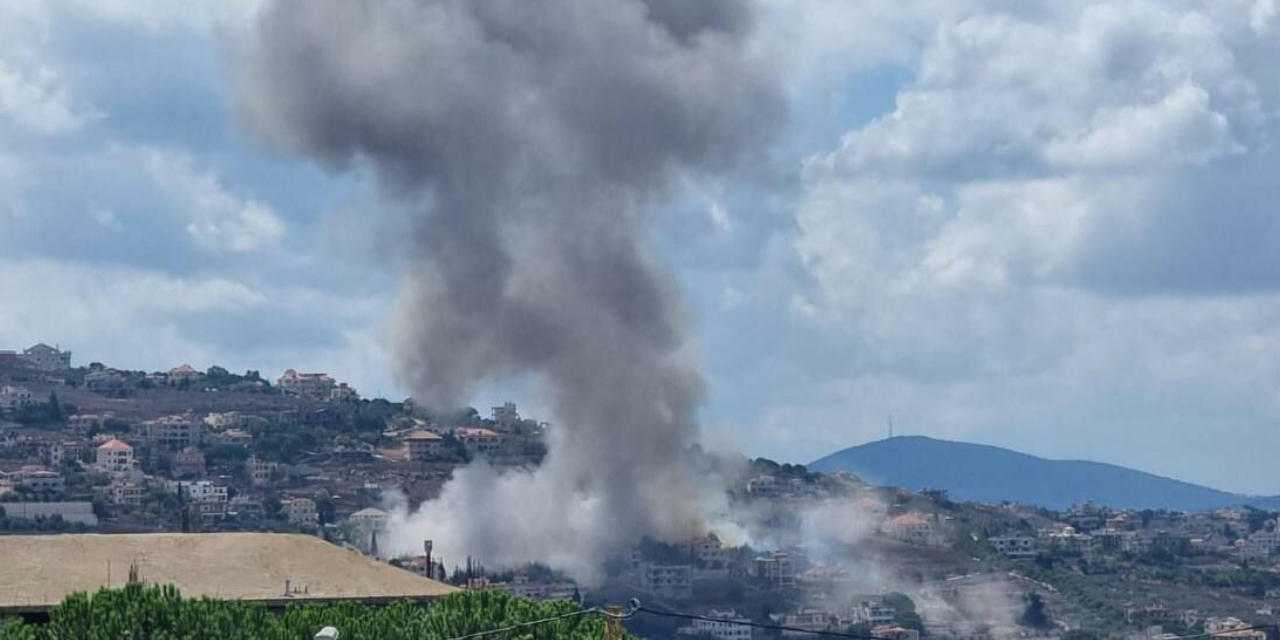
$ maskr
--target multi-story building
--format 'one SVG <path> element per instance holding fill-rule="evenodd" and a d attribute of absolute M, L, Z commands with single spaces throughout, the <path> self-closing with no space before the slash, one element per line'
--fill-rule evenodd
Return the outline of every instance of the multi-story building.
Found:
<path fill-rule="evenodd" d="M 496 406 L 491 408 L 491 417 L 493 422 L 503 427 L 510 427 L 518 423 L 520 419 L 517 409 L 517 405 L 513 402 L 505 402 L 502 406 Z"/>
<path fill-rule="evenodd" d="M 928 545 L 934 539 L 934 529 L 932 521 L 927 515 L 917 512 L 912 512 L 897 516 L 888 520 L 883 527 L 885 534 L 900 541 L 918 545 Z"/>
<path fill-rule="evenodd" d="M 166 382 L 170 385 L 177 386 L 185 384 L 191 384 L 202 375 L 200 371 L 187 364 L 182 364 L 169 371 L 166 377 Z"/>
<path fill-rule="evenodd" d="M 346 383 L 339 383 L 329 391 L 328 400 L 335 402 L 353 402 L 358 401 L 360 397 L 357 391 Z"/>
<path fill-rule="evenodd" d="M 27 466 L 9 475 L 11 480 L 19 487 L 23 487 L 31 493 L 44 498 L 55 498 L 61 496 L 65 491 L 66 484 L 64 476 L 60 473 L 36 466 Z"/>
<path fill-rule="evenodd" d="M 540 601 L 573 599 L 578 590 L 573 582 L 545 581 L 531 581 L 526 575 L 516 575 L 510 583 L 495 584 L 494 586 L 516 597 Z"/>
<path fill-rule="evenodd" d="M 13 385 L 0 386 L 0 411 L 15 411 L 38 403 L 29 389 L 25 387 Z"/>
<path fill-rule="evenodd" d="M 710 570 L 728 570 L 730 562 L 730 549 L 725 548 L 716 534 L 712 533 L 705 536 L 695 538 L 686 543 L 686 547 L 691 557 L 699 569 Z"/>
<path fill-rule="evenodd" d="M 118 439 L 112 438 L 97 447 L 96 454 L 96 464 L 105 471 L 112 473 L 125 473 L 134 467 L 134 451 L 133 447 Z"/>
<path fill-rule="evenodd" d="M 669 565 L 649 563 L 641 563 L 640 570 L 640 580 L 643 587 L 658 597 L 676 600 L 688 600 L 692 598 L 692 565 Z"/>
<path fill-rule="evenodd" d="M 158 449 L 171 450 L 178 450 L 201 445 L 203 441 L 204 427 L 203 423 L 195 419 L 191 413 L 180 415 L 172 415 L 146 421 L 142 424 L 144 435 L 148 444 Z"/>
<path fill-rule="evenodd" d="M 24 350 L 18 358 L 21 363 L 30 368 L 49 372 L 64 371 L 71 368 L 71 351 L 63 351 L 42 342 Z"/>
<path fill-rule="evenodd" d="M 796 569 L 793 561 L 787 552 L 779 550 L 768 554 L 757 557 L 755 561 L 755 572 L 758 577 L 768 581 L 777 587 L 790 587 L 795 585 L 796 575 Z"/>
<path fill-rule="evenodd" d="M 385 529 L 389 518 L 389 514 L 379 509 L 370 507 L 353 513 L 348 517 L 348 522 L 358 528 L 366 530 L 380 530 Z"/>
<path fill-rule="evenodd" d="M 781 633 L 784 637 L 799 636 L 811 636 L 813 632 L 820 632 L 828 630 L 835 626 L 835 618 L 824 611 L 814 608 L 805 607 L 792 612 L 780 614 L 771 614 L 770 619 L 789 628 Z"/>
<path fill-rule="evenodd" d="M 177 490 L 184 499 L 192 503 L 227 503 L 229 499 L 228 487 L 216 484 L 210 481 L 184 481 L 177 483 Z"/>
<path fill-rule="evenodd" d="M 300 373 L 293 369 L 287 369 L 277 381 L 277 388 L 284 394 L 316 399 L 328 399 L 337 385 L 336 381 L 326 373 Z"/>
<path fill-rule="evenodd" d="M 292 498 L 281 501 L 282 511 L 289 523 L 299 525 L 312 525 L 318 522 L 318 514 L 316 502 L 308 498 Z"/>
<path fill-rule="evenodd" d="M 691 625 L 678 628 L 677 633 L 683 635 L 711 636 L 717 640 L 750 640 L 752 636 L 752 627 L 748 626 L 749 620 L 739 616 L 731 609 L 721 611 L 713 609 L 700 619 L 695 619 Z"/>
<path fill-rule="evenodd" d="M 1029 536 L 1000 536 L 990 538 L 989 541 L 997 552 L 1007 557 L 1018 558 L 1035 557 L 1038 553 L 1038 547 L 1036 538 Z"/>
<path fill-rule="evenodd" d="M 473 455 L 495 455 L 501 448 L 503 440 L 501 434 L 486 428 L 457 428 L 454 433 L 463 443 L 467 450 Z"/>
<path fill-rule="evenodd" d="M 898 617 L 896 608 L 884 605 L 881 601 L 872 599 L 860 602 L 854 609 L 854 620 L 873 626 L 890 624 Z"/>
<path fill-rule="evenodd" d="M 762 475 L 748 480 L 745 487 L 748 495 L 757 498 L 772 498 L 777 497 L 780 493 L 780 485 L 775 477 L 767 475 Z"/>
<path fill-rule="evenodd" d="M 436 459 L 442 454 L 443 439 L 440 435 L 425 429 L 421 429 L 410 432 L 402 440 L 405 457 L 408 461 L 415 462 L 427 461 Z"/>
<path fill-rule="evenodd" d="M 246 462 L 246 466 L 252 485 L 258 487 L 269 485 L 278 467 L 276 463 L 264 461 L 256 456 L 251 456 Z"/>

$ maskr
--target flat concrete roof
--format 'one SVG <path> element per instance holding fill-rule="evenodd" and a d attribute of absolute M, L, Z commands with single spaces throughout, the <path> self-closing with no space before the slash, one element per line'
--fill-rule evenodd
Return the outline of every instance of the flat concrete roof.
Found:
<path fill-rule="evenodd" d="M 273 605 L 295 602 L 354 600 L 383 602 L 432 599 L 456 591 L 454 587 L 411 573 L 307 535 L 258 533 L 211 533 L 203 534 L 68 534 L 0 537 L 0 613 L 39 612 L 59 603 L 68 595 L 81 591 L 94 592 L 105 586 L 121 587 L 127 582 L 131 565 L 136 565 L 142 583 L 176 585 L 185 596 L 266 602 Z M 291 594 L 285 594 L 285 580 L 289 581 Z"/>

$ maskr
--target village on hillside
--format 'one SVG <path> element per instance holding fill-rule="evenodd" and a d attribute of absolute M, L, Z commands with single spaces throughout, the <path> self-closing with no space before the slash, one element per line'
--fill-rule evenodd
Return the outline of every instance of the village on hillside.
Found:
<path fill-rule="evenodd" d="M 607 581 L 589 588 L 546 566 L 487 567 L 485 558 L 441 558 L 425 553 L 390 558 L 378 545 L 388 526 L 387 491 L 402 492 L 412 506 L 436 496 L 454 469 L 480 457 L 499 470 L 539 464 L 552 424 L 522 415 L 512 402 L 487 411 L 437 413 L 412 402 L 362 398 L 354 388 L 325 373 L 288 370 L 274 377 L 180 364 L 160 372 L 124 371 L 98 363 L 76 366 L 69 351 L 42 344 L 0 355 L 0 533 L 288 532 L 313 535 L 409 571 L 469 589 L 497 588 L 525 598 L 622 602 L 633 594 L 675 610 L 694 611 L 707 619 L 648 621 L 640 631 L 649 637 L 708 636 L 722 640 L 745 640 L 762 632 L 742 624 L 754 622 L 801 630 L 848 631 L 892 640 L 1037 638 L 1087 633 L 1140 640 L 1167 640 L 1198 632 L 1226 640 L 1268 640 L 1262 629 L 1280 610 L 1280 530 L 1275 513 L 1249 508 L 1200 513 L 1120 510 L 1084 503 L 1062 513 L 1025 505 L 956 503 L 943 490 L 918 492 L 869 485 L 847 473 L 820 474 L 763 459 L 746 461 L 729 492 L 732 507 L 751 539 L 722 531 L 683 541 L 643 540 L 606 558 Z"/>

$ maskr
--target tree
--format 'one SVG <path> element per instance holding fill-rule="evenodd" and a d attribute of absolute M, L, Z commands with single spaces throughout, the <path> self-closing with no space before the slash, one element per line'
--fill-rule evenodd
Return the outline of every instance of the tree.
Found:
<path fill-rule="evenodd" d="M 1023 626 L 1035 629 L 1050 629 L 1054 626 L 1047 613 L 1045 605 L 1041 596 L 1036 592 L 1032 592 L 1026 596 L 1026 608 L 1019 618 L 1018 623 Z"/>

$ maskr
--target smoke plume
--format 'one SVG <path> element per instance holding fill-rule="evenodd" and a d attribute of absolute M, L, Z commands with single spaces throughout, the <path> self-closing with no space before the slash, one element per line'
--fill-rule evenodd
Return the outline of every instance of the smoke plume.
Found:
<path fill-rule="evenodd" d="M 531 373 L 547 395 L 556 423 L 545 462 L 537 471 L 498 475 L 482 464 L 458 471 L 439 499 L 413 514 L 401 512 L 389 543 L 413 550 L 428 536 L 455 559 L 466 552 L 494 565 L 542 559 L 585 575 L 602 549 L 648 535 L 673 539 L 700 527 L 697 485 L 681 454 L 697 435 L 695 415 L 704 387 L 688 345 L 685 318 L 673 283 L 646 245 L 644 218 L 665 200 L 677 179 L 695 179 L 736 166 L 771 133 L 781 116 L 781 98 L 772 74 L 750 50 L 751 5 L 741 0 L 276 0 L 266 4 L 244 56 L 239 105 L 250 125 L 268 141 L 340 170 L 354 164 L 371 167 L 387 193 L 416 210 L 394 333 L 397 372 L 418 399 L 434 406 L 460 406 L 481 380 Z"/>

